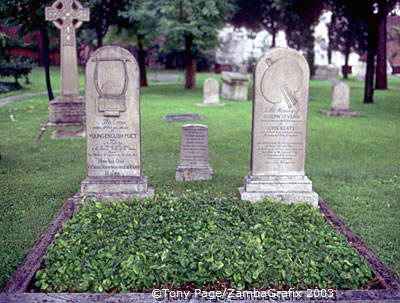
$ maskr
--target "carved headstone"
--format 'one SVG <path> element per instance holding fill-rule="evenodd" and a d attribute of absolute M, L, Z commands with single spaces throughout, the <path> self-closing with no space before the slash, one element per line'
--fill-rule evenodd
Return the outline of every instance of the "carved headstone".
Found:
<path fill-rule="evenodd" d="M 287 202 L 307 202 L 316 206 L 318 202 L 318 195 L 312 191 L 312 183 L 305 175 L 305 163 L 306 141 L 309 80 L 309 67 L 304 57 L 293 49 L 285 48 L 275 48 L 270 51 L 257 63 L 254 78 L 254 89 L 251 156 L 251 171 L 245 178 L 244 187 L 238 189 L 241 200 L 249 200 L 253 202 L 269 197 L 275 200 Z"/>
<path fill-rule="evenodd" d="M 197 104 L 199 106 L 223 106 L 226 104 L 220 103 L 219 102 L 219 84 L 217 80 L 213 78 L 208 78 L 204 81 L 203 88 L 203 103 Z"/>
<path fill-rule="evenodd" d="M 86 102 L 87 172 L 87 178 L 81 184 L 81 192 L 87 196 L 93 196 L 100 200 L 107 200 L 112 199 L 129 201 L 133 197 L 139 198 L 153 196 L 153 190 L 147 186 L 147 178 L 142 174 L 141 159 L 140 95 L 139 82 L 139 69 L 135 58 L 125 49 L 115 46 L 107 46 L 99 49 L 92 55 L 86 66 L 85 78 Z"/>
<path fill-rule="evenodd" d="M 45 12 L 46 21 L 53 21 L 54 25 L 61 30 L 60 48 L 61 60 L 60 64 L 61 74 L 61 95 L 50 103 L 49 110 L 50 122 L 45 126 L 67 126 L 84 125 L 85 121 L 85 106 L 84 99 L 79 96 L 77 54 L 75 30 L 82 25 L 82 21 L 89 21 L 89 8 L 83 8 L 79 1 L 75 0 L 56 0 L 51 7 L 46 7 Z"/>
<path fill-rule="evenodd" d="M 180 156 L 180 163 L 176 169 L 175 180 L 181 181 L 208 180 L 212 178 L 212 169 L 208 162 L 208 128 L 206 125 L 196 124 L 187 124 L 182 126 Z"/>
<path fill-rule="evenodd" d="M 248 95 L 248 80 L 247 76 L 239 73 L 229 72 L 224 72 L 221 74 L 222 84 L 222 88 L 221 97 L 231 100 L 243 101 L 247 101 Z"/>
<path fill-rule="evenodd" d="M 344 82 L 338 82 L 337 84 L 333 85 L 332 90 L 331 109 L 327 110 L 320 110 L 321 113 L 330 116 L 360 116 L 359 112 L 349 110 L 350 94 L 350 89 L 349 85 Z"/>

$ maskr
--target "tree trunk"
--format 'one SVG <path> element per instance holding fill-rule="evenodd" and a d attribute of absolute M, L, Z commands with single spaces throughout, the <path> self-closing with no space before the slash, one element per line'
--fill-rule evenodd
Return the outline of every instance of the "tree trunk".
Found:
<path fill-rule="evenodd" d="M 370 22 L 368 24 L 368 43 L 367 62 L 365 79 L 364 96 L 364 104 L 373 103 L 374 84 L 375 64 L 376 47 L 377 29 L 377 25 L 376 20 L 371 18 Z"/>
<path fill-rule="evenodd" d="M 276 41 L 277 29 L 274 22 L 273 26 L 271 36 L 272 34 L 272 43 L 271 47 L 274 48 L 276 47 Z"/>
<path fill-rule="evenodd" d="M 376 78 L 375 88 L 384 90 L 388 88 L 387 81 L 387 62 L 386 39 L 387 31 L 386 27 L 387 19 L 386 13 L 380 13 L 378 19 L 378 23 L 377 55 Z"/>
<path fill-rule="evenodd" d="M 103 46 L 103 39 L 104 37 L 103 32 L 101 28 L 102 27 L 96 29 L 97 44 L 97 48 L 99 48 Z"/>
<path fill-rule="evenodd" d="M 143 47 L 142 40 L 143 42 L 143 36 L 141 35 L 137 35 L 138 45 L 138 62 L 140 73 L 140 86 L 143 87 L 147 87 L 148 85 L 146 71 L 146 67 L 145 62 L 146 52 Z"/>
<path fill-rule="evenodd" d="M 348 65 L 350 53 L 350 49 L 347 48 L 345 52 L 345 63 L 343 71 L 343 77 L 344 79 L 348 79 L 348 77 L 349 65 Z"/>
<path fill-rule="evenodd" d="M 188 89 L 194 89 L 196 86 L 195 76 L 196 74 L 196 60 L 193 59 L 192 47 L 193 41 L 193 36 L 189 35 L 185 36 L 185 88 Z"/>
<path fill-rule="evenodd" d="M 40 34 L 40 38 L 41 46 L 39 49 L 43 52 L 41 55 L 42 59 L 43 57 L 43 62 L 45 74 L 45 79 L 49 101 L 53 100 L 54 99 L 54 95 L 52 89 L 50 75 L 50 69 L 49 48 L 49 39 L 47 31 L 44 25 L 42 26 L 41 26 L 39 30 Z"/>

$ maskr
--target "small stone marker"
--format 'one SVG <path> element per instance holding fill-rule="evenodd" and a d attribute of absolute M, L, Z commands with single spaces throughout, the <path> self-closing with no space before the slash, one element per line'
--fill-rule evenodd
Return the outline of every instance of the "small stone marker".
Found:
<path fill-rule="evenodd" d="M 221 103 L 219 103 L 219 84 L 217 80 L 213 78 L 208 78 L 204 81 L 203 88 L 203 103 L 197 104 L 199 106 L 225 106 L 225 104 Z"/>
<path fill-rule="evenodd" d="M 309 80 L 309 67 L 303 56 L 295 50 L 288 48 L 276 48 L 271 50 L 257 63 L 254 78 L 254 89 L 252 135 L 251 168 L 249 175 L 245 177 L 245 186 L 239 189 L 240 199 L 255 202 L 269 196 L 274 200 L 289 202 L 307 202 L 315 206 L 318 206 L 318 195 L 312 191 L 312 183 L 305 175 L 305 162 L 307 119 Z"/>
<path fill-rule="evenodd" d="M 208 162 L 208 128 L 206 125 L 196 124 L 187 124 L 182 126 L 180 156 L 180 163 L 176 169 L 175 180 L 181 181 L 208 180 L 212 178 L 212 169 Z"/>
<path fill-rule="evenodd" d="M 243 101 L 247 101 L 248 95 L 248 80 L 247 76 L 239 73 L 229 72 L 222 72 L 221 76 L 222 82 L 222 89 L 221 96 L 226 99 L 232 100 Z"/>
<path fill-rule="evenodd" d="M 164 116 L 165 119 L 172 122 L 176 122 L 191 121 L 202 120 L 206 119 L 201 115 L 197 114 L 169 114 Z"/>
<path fill-rule="evenodd" d="M 50 121 L 43 126 L 76 126 L 85 124 L 85 103 L 83 98 L 79 96 L 77 54 L 75 30 L 81 26 L 83 21 L 89 21 L 89 8 L 83 8 L 79 1 L 75 0 L 58 0 L 50 7 L 45 7 L 45 17 L 47 21 L 53 21 L 54 25 L 61 30 L 61 41 L 60 45 L 61 59 L 60 67 L 61 71 L 61 96 L 53 100 L 49 106 L 49 115 Z"/>
<path fill-rule="evenodd" d="M 349 85 L 344 82 L 338 82 L 337 84 L 333 85 L 332 90 L 331 109 L 327 110 L 320 110 L 321 113 L 330 116 L 360 116 L 360 112 L 349 110 L 350 94 L 350 89 Z"/>
<path fill-rule="evenodd" d="M 142 174 L 141 159 L 141 147 L 139 69 L 135 58 L 125 49 L 115 46 L 106 46 L 97 50 L 88 61 L 85 74 L 86 106 L 87 160 L 87 178 L 81 184 L 81 191 L 84 195 L 96 198 L 103 201 L 112 199 L 130 201 L 132 197 L 142 198 L 152 196 L 155 191 L 147 186 L 147 178 Z"/>

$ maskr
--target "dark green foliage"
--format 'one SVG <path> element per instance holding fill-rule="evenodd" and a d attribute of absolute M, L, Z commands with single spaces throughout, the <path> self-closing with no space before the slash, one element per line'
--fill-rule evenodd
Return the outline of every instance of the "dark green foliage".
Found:
<path fill-rule="evenodd" d="M 3 77 L 12 77 L 15 79 L 15 83 L 18 84 L 18 79 L 22 78 L 23 77 L 28 77 L 28 76 L 32 69 L 32 66 L 29 64 L 18 60 L 18 61 L 7 63 L 0 63 L 0 78 Z"/>
<path fill-rule="evenodd" d="M 197 286 L 216 285 L 223 280 L 238 289 L 265 288 L 273 286 L 277 288 L 288 286 L 299 288 L 324 287 L 355 289 L 370 281 L 372 276 L 369 266 L 324 219 L 319 210 L 305 204 L 290 205 L 265 201 L 255 204 L 232 197 L 228 198 L 205 192 L 199 193 L 187 191 L 178 198 L 170 194 L 157 195 L 153 200 L 135 201 L 131 205 L 115 202 L 109 204 L 97 203 L 88 203 L 64 227 L 45 259 L 45 268 L 37 274 L 37 286 L 46 291 L 111 292 L 143 291 L 153 286 L 167 285 L 171 287 L 182 287 L 192 283 Z"/>

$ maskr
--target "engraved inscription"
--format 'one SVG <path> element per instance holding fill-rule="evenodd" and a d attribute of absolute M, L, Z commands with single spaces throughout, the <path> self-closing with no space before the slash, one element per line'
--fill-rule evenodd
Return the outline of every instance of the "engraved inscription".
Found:
<path fill-rule="evenodd" d="M 305 148 L 308 90 L 307 82 L 308 78 L 307 73 L 302 66 L 303 62 L 296 57 L 268 57 L 258 63 L 256 70 L 255 81 L 256 88 L 255 92 L 253 124 L 252 167 L 252 173 L 261 175 L 270 174 L 275 175 L 300 174 L 304 173 Z"/>
<path fill-rule="evenodd" d="M 208 132 L 206 126 L 196 125 L 188 125 L 183 127 L 182 128 L 181 155 L 180 156 L 180 165 L 187 166 L 208 166 Z"/>

